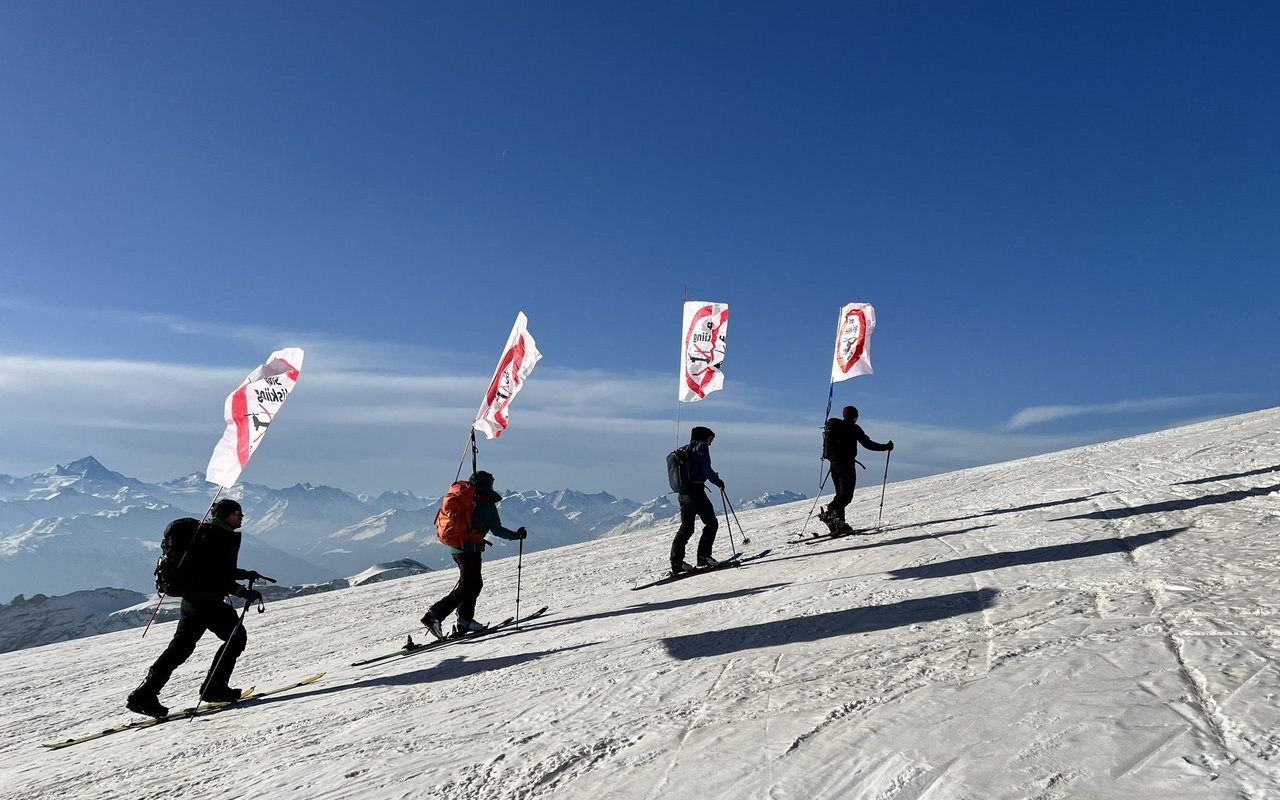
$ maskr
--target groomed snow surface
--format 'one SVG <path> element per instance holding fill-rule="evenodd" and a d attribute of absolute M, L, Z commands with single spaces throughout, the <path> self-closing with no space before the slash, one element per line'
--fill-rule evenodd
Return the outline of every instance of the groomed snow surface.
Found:
<path fill-rule="evenodd" d="M 521 630 L 361 669 L 348 663 L 398 646 L 430 602 L 449 590 L 456 575 L 437 573 L 279 602 L 247 617 L 249 643 L 234 683 L 268 688 L 322 669 L 329 673 L 316 685 L 223 713 L 124 733 L 56 752 L 39 746 L 130 719 L 123 700 L 170 638 L 174 623 L 67 642 L 0 655 L 0 688 L 6 700 L 0 743 L 0 796 L 7 798 L 868 798 L 895 800 L 971 798 L 1280 798 L 1280 715 L 1277 646 L 1280 639 L 1280 408 L 1055 454 L 889 485 L 879 533 L 813 544 L 787 544 L 803 528 L 812 501 L 738 513 L 753 552 L 769 546 L 773 554 L 749 565 L 642 591 L 630 589 L 662 572 L 672 531 L 669 526 L 525 557 L 521 609 L 550 605 L 553 613 Z M 514 612 L 517 560 L 488 561 L 478 617 L 495 622 Z M 171 707 L 189 703 L 216 647 L 208 635 L 161 696 Z M 875 524 L 882 463 L 873 454 L 849 516 L 854 524 Z M 723 526 L 716 553 L 730 552 Z M 716 464 L 731 482 L 732 463 Z"/>

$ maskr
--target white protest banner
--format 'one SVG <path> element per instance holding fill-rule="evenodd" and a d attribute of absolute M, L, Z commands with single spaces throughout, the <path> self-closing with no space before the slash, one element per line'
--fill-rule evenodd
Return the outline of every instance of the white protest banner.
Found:
<path fill-rule="evenodd" d="M 207 470 L 207 480 L 224 488 L 230 488 L 235 484 L 248 461 L 265 436 L 269 426 L 290 394 L 299 377 L 304 355 L 302 348 L 286 348 L 272 353 L 266 363 L 253 370 L 236 390 L 227 397 L 223 411 L 227 426 L 211 457 Z"/>
<path fill-rule="evenodd" d="M 876 324 L 875 310 L 871 304 L 863 303 L 850 303 L 841 309 L 836 338 L 831 379 L 833 383 L 860 375 L 873 373 L 871 362 L 870 345 L 871 336 Z"/>
<path fill-rule="evenodd" d="M 695 402 L 705 398 L 707 394 L 723 388 L 724 378 L 721 369 L 725 356 L 729 309 L 727 304 L 697 301 L 684 302 L 681 347 L 681 370 L 679 392 L 679 402 Z"/>
<path fill-rule="evenodd" d="M 490 439 L 498 437 L 508 426 L 508 407 L 541 357 L 534 340 L 527 329 L 527 318 L 523 312 L 519 312 L 485 397 L 477 413 L 473 428 L 482 432 Z"/>

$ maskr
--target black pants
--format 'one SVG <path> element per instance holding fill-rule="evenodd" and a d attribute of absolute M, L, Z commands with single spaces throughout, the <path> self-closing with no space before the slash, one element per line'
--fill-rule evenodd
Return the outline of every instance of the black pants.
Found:
<path fill-rule="evenodd" d="M 181 604 L 179 621 L 171 641 L 149 670 L 144 681 L 135 692 L 142 695 L 158 695 L 174 671 L 191 656 L 205 631 L 210 630 L 224 642 L 215 656 L 211 670 L 202 686 L 202 695 L 206 688 L 226 688 L 239 656 L 246 647 L 247 637 L 243 626 L 239 624 L 239 614 L 219 596 L 202 595 L 184 598 Z"/>
<path fill-rule="evenodd" d="M 845 509 L 851 501 L 855 490 L 857 477 L 855 464 L 831 463 L 830 470 L 835 496 L 827 507 L 829 512 L 839 521 L 844 521 L 844 515 Z"/>
<path fill-rule="evenodd" d="M 483 555 L 479 552 L 456 554 L 452 556 L 460 571 L 459 581 L 451 592 L 431 606 L 430 612 L 437 620 L 444 620 L 448 615 L 456 610 L 460 619 L 474 620 L 475 606 L 483 586 L 481 567 Z"/>
<path fill-rule="evenodd" d="M 672 543 L 670 557 L 673 568 L 684 561 L 687 541 L 691 538 L 695 525 L 695 518 L 701 519 L 704 527 L 697 548 L 697 559 L 702 560 L 710 556 L 718 528 L 718 521 L 712 504 L 707 495 L 704 487 L 698 487 L 688 494 L 683 493 L 678 495 L 681 524 Z"/>

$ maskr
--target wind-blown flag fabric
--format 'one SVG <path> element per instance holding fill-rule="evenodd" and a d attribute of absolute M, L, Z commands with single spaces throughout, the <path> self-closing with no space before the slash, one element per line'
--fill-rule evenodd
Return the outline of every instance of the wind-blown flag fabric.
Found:
<path fill-rule="evenodd" d="M 230 488 L 235 484 L 248 461 L 266 434 L 269 426 L 292 391 L 299 377 L 304 355 L 302 348 L 285 348 L 272 353 L 266 362 L 252 371 L 235 391 L 227 397 L 224 408 L 224 415 L 227 425 L 211 456 L 207 470 L 207 480 L 224 488 Z"/>
<path fill-rule="evenodd" d="M 700 301 L 684 302 L 681 347 L 681 370 L 679 392 L 679 402 L 695 402 L 705 398 L 707 394 L 723 388 L 724 378 L 721 369 L 725 356 L 729 310 L 728 304 Z"/>
<path fill-rule="evenodd" d="M 831 379 L 833 383 L 860 375 L 873 373 L 870 350 L 871 336 L 876 324 L 875 310 L 870 303 L 849 303 L 841 309 L 836 338 Z"/>
<path fill-rule="evenodd" d="M 519 312 L 494 375 L 473 424 L 474 429 L 481 431 L 490 439 L 498 437 L 508 426 L 508 407 L 541 357 L 535 341 L 527 329 L 527 318 L 523 312 Z"/>

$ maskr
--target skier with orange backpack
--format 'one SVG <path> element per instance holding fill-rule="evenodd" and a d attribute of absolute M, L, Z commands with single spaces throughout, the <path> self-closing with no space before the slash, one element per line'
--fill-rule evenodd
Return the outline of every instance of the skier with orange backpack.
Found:
<path fill-rule="evenodd" d="M 513 541 L 526 539 L 527 532 L 524 526 L 514 531 L 502 526 L 497 506 L 503 497 L 494 490 L 494 475 L 484 471 L 477 471 L 466 481 L 459 481 L 451 485 L 436 516 L 437 539 L 450 548 L 453 560 L 459 566 L 460 578 L 453 590 L 430 607 L 420 621 L 437 639 L 445 638 L 442 623 L 452 612 L 457 611 L 457 619 L 452 632 L 457 636 L 486 630 L 486 626 L 474 619 L 475 605 L 483 586 L 481 569 L 483 548 L 488 545 L 484 535 L 490 532 L 502 538 Z"/>

